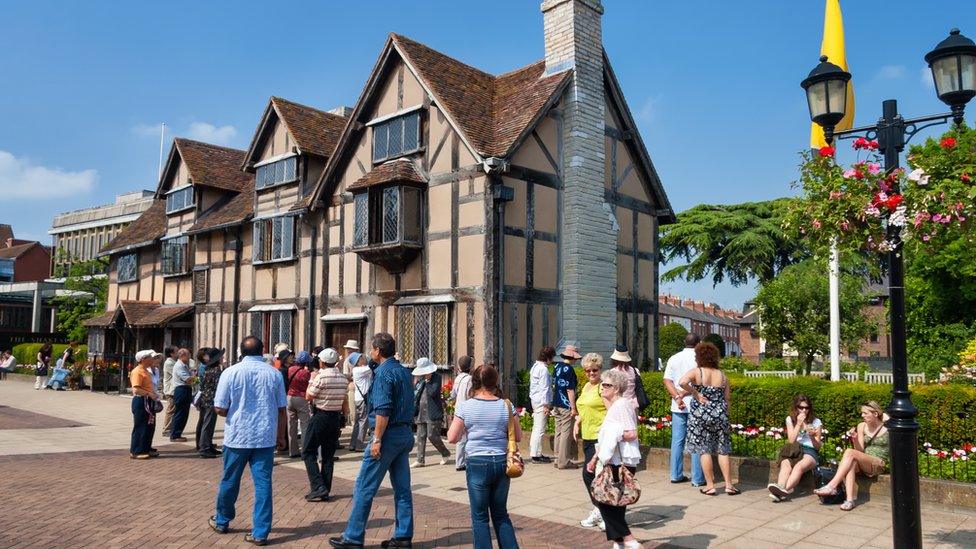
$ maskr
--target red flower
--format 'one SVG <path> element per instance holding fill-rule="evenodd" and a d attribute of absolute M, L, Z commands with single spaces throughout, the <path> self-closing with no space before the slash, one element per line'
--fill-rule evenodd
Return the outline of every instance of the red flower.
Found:
<path fill-rule="evenodd" d="M 658 429 L 662 429 L 664 426 L 665 425 L 661 422 L 659 422 L 656 424 L 656 428 Z"/>
<path fill-rule="evenodd" d="M 830 146 L 825 146 L 820 148 L 818 152 L 821 157 L 833 157 L 835 153 L 835 148 Z"/>
<path fill-rule="evenodd" d="M 961 181 L 968 183 L 971 181 L 971 176 L 967 173 L 963 173 L 960 177 Z"/>
<path fill-rule="evenodd" d="M 891 194 L 885 202 L 885 206 L 886 205 L 890 211 L 894 211 L 903 200 L 903 196 L 899 194 Z"/>
<path fill-rule="evenodd" d="M 956 146 L 956 139 L 951 137 L 944 137 L 940 142 L 940 146 L 944 149 L 950 149 Z"/>
<path fill-rule="evenodd" d="M 877 150 L 879 146 L 878 141 L 873 140 L 869 140 L 863 137 L 859 137 L 854 141 L 853 148 L 856 150 L 864 149 L 873 150 Z"/>

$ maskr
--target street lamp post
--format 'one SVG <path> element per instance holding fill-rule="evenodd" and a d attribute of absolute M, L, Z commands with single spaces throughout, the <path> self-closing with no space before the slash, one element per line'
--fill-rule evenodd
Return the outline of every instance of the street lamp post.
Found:
<path fill-rule="evenodd" d="M 899 156 L 910 139 L 923 128 L 952 121 L 962 125 L 965 104 L 976 95 L 976 44 L 953 28 L 948 37 L 924 57 L 932 71 L 938 97 L 950 107 L 952 112 L 906 120 L 898 113 L 896 100 L 884 100 L 882 106 L 882 116 L 876 125 L 835 132 L 834 128 L 846 111 L 846 85 L 852 76 L 824 57 L 801 84 L 806 92 L 812 121 L 822 126 L 828 145 L 837 137 L 842 139 L 861 135 L 877 140 L 887 174 L 899 168 Z M 921 548 L 921 523 L 919 502 L 917 409 L 910 399 L 905 328 L 904 265 L 902 251 L 901 228 L 888 222 L 885 235 L 892 246 L 888 253 L 893 385 L 891 405 L 886 409 L 890 418 L 886 425 L 890 434 L 890 453 L 893 542 L 895 548 Z M 895 178 L 893 193 L 900 192 Z"/>

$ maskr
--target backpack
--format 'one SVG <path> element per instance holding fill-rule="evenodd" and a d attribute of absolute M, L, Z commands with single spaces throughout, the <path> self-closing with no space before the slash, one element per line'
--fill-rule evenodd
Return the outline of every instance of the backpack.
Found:
<path fill-rule="evenodd" d="M 828 467 L 817 467 L 814 471 L 814 479 L 817 488 L 824 487 L 836 474 L 836 469 Z M 834 505 L 843 503 L 846 498 L 846 492 L 843 484 L 839 485 L 835 495 L 827 496 L 818 496 L 822 505 Z"/>

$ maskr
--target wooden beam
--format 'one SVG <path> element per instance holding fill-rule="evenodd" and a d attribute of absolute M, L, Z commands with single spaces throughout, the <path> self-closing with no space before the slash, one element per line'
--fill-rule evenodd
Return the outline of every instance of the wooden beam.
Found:
<path fill-rule="evenodd" d="M 560 168 L 543 141 L 534 129 L 531 134 L 533 138 L 539 147 L 542 151 L 544 155 L 556 174 L 560 174 Z"/>
<path fill-rule="evenodd" d="M 652 206 L 648 202 L 617 193 L 610 189 L 605 189 L 604 194 L 604 199 L 612 205 L 622 207 L 650 215 L 655 215 L 656 210 L 652 210 Z"/>
<path fill-rule="evenodd" d="M 504 175 L 512 178 L 534 183 L 555 189 L 561 189 L 562 185 L 561 180 L 557 175 L 526 167 L 512 164 Z"/>
<path fill-rule="evenodd" d="M 434 187 L 439 185 L 448 184 L 455 180 L 459 181 L 470 176 L 484 175 L 484 172 L 480 164 L 472 164 L 474 165 L 463 166 L 449 172 L 443 172 L 431 175 L 428 183 L 428 187 Z"/>
<path fill-rule="evenodd" d="M 561 301 L 561 294 L 560 290 L 541 289 L 530 289 L 519 286 L 514 286 L 506 285 L 504 288 L 504 297 L 506 302 L 545 304 L 558 305 Z"/>

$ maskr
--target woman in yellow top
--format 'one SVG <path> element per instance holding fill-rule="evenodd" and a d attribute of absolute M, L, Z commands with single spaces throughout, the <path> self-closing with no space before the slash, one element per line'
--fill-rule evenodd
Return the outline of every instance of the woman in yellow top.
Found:
<path fill-rule="evenodd" d="M 583 357 L 582 366 L 586 376 L 586 381 L 576 402 L 578 413 L 575 422 L 573 433 L 574 439 L 578 442 L 582 438 L 584 453 L 584 463 L 588 463 L 594 456 L 599 432 L 610 404 L 602 397 L 600 387 L 603 362 L 602 356 L 596 353 L 589 353 Z M 586 518 L 580 521 L 582 527 L 599 527 L 601 530 L 605 529 L 602 517 L 594 501 L 594 508 Z M 587 471 L 583 466 L 582 473 L 584 485 L 589 494 L 591 484 L 595 478 L 595 474 Z"/>

